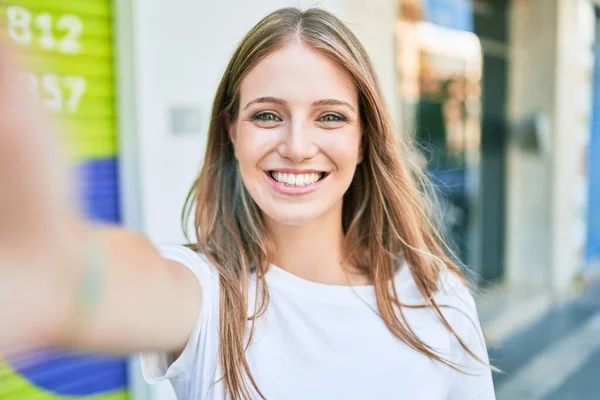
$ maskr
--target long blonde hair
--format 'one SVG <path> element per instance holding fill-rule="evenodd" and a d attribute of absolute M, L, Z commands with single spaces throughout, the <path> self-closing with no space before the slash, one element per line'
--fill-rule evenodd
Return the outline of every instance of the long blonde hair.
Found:
<path fill-rule="evenodd" d="M 408 324 L 394 286 L 394 280 L 399 256 L 405 260 L 423 297 L 447 328 L 471 356 L 478 358 L 455 333 L 434 300 L 441 269 L 445 267 L 465 280 L 460 269 L 447 254 L 443 240 L 429 218 L 431 202 L 422 189 L 422 171 L 410 162 L 411 150 L 410 142 L 403 136 L 397 144 L 391 120 L 372 66 L 364 49 L 352 32 L 335 16 L 325 10 L 284 8 L 269 14 L 250 30 L 233 54 L 217 90 L 213 106 L 204 165 L 187 198 L 183 215 L 184 227 L 193 212 L 197 250 L 205 254 L 220 272 L 220 334 L 219 355 L 226 392 L 233 398 L 251 399 L 252 388 L 264 399 L 252 376 L 245 354 L 250 341 L 246 337 L 249 321 L 253 321 L 267 308 L 268 294 L 265 275 L 274 257 L 274 247 L 267 234 L 260 210 L 243 185 L 227 128 L 238 116 L 241 81 L 259 61 L 291 41 L 296 40 L 323 53 L 344 67 L 354 81 L 359 94 L 359 106 L 363 129 L 363 159 L 343 200 L 343 224 L 348 261 L 359 267 L 374 285 L 379 315 L 393 334 L 412 348 L 426 356 L 455 368 L 455 364 L 443 358 L 417 337 Z M 251 272 L 256 274 L 259 304 L 255 304 L 255 315 L 248 315 L 248 283 Z M 252 323 L 249 329 L 251 339 L 253 328 Z"/>

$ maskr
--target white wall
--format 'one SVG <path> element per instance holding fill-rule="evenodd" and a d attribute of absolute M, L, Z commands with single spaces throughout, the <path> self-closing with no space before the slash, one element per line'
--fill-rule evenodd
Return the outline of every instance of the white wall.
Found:
<path fill-rule="evenodd" d="M 357 0 L 299 1 L 277 0 L 115 0 L 119 9 L 132 17 L 130 21 L 119 21 L 123 25 L 131 24 L 131 36 L 123 32 L 125 40 L 132 39 L 121 64 L 133 65 L 133 72 L 121 82 L 125 103 L 121 108 L 123 115 L 123 148 L 126 215 L 125 219 L 133 227 L 141 230 L 157 244 L 183 241 L 180 225 L 180 214 L 186 194 L 202 163 L 212 98 L 227 62 L 236 45 L 243 36 L 261 17 L 281 6 L 317 6 L 329 9 L 349 23 L 363 41 L 373 60 L 391 109 L 395 110 L 394 34 L 396 13 L 394 0 L 361 1 Z M 201 128 L 197 134 L 177 136 L 170 133 L 169 110 L 178 105 L 198 107 L 202 114 Z M 155 399 L 173 399 L 172 392 L 167 384 L 153 390 Z M 148 398 L 145 392 L 139 389 L 137 399 Z"/>
<path fill-rule="evenodd" d="M 379 81 L 393 119 L 399 131 L 401 131 L 399 116 L 396 61 L 396 26 L 398 15 L 398 0 L 344 0 L 341 18 L 346 22 L 367 50 L 370 58 L 375 67 Z"/>

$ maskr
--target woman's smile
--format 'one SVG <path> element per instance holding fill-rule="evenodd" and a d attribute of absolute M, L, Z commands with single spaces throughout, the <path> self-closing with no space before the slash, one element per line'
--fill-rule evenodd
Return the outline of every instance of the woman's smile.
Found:
<path fill-rule="evenodd" d="M 295 195 L 309 193 L 318 189 L 330 173 L 324 171 L 314 170 L 277 169 L 265 171 L 265 175 L 275 190 L 281 193 Z"/>

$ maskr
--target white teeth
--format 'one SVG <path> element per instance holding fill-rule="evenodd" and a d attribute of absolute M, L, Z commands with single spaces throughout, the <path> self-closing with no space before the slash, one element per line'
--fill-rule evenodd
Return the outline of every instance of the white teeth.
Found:
<path fill-rule="evenodd" d="M 276 181 L 283 183 L 289 186 L 295 186 L 300 187 L 309 185 L 314 183 L 321 179 L 323 175 L 322 173 L 300 174 L 292 174 L 276 172 L 272 172 L 271 175 Z"/>

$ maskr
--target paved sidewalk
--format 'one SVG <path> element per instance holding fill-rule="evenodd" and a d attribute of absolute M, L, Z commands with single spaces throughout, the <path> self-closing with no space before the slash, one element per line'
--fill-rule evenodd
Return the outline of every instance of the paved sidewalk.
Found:
<path fill-rule="evenodd" d="M 534 322 L 505 338 L 498 344 L 490 347 L 489 351 L 492 363 L 505 372 L 494 376 L 498 400 L 600 400 L 600 284 L 596 284 L 588 289 L 580 296 L 559 307 L 550 310 Z"/>

